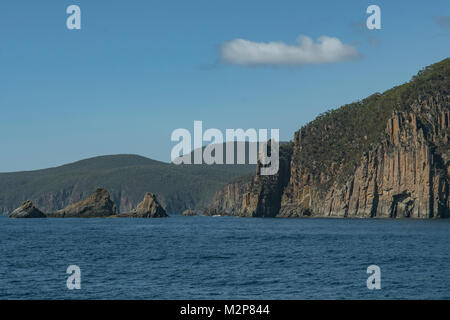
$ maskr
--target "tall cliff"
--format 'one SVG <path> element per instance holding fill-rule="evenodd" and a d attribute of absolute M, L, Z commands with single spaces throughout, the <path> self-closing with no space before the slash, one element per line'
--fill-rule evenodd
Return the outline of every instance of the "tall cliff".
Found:
<path fill-rule="evenodd" d="M 236 180 L 226 186 L 221 190 L 217 192 L 212 202 L 204 210 L 204 215 L 229 215 L 255 217 L 272 217 L 278 213 L 280 209 L 283 191 L 289 181 L 290 160 L 292 155 L 293 143 L 280 143 L 279 155 L 280 165 L 278 173 L 274 175 L 260 175 L 261 163 L 258 162 L 256 175 L 247 175 Z"/>
<path fill-rule="evenodd" d="M 330 217 L 380 217 L 441 218 L 450 217 L 449 204 L 450 150 L 449 145 L 450 91 L 450 58 L 424 69 L 408 83 L 360 101 L 323 114 L 295 133 L 293 143 L 283 150 L 279 173 L 272 177 L 256 175 L 244 183 L 234 183 L 219 192 L 205 210 L 206 214 L 230 214 L 242 216 L 271 217 L 298 217 L 307 216 Z"/>

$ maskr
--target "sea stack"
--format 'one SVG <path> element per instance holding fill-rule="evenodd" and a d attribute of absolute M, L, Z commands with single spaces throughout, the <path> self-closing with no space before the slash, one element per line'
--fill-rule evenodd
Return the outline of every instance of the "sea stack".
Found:
<path fill-rule="evenodd" d="M 148 218 L 168 217 L 168 216 L 164 208 L 160 204 L 157 200 L 155 195 L 151 193 L 147 193 L 144 197 L 143 201 L 139 203 L 133 211 L 126 215 L 127 217 Z"/>
<path fill-rule="evenodd" d="M 114 215 L 116 211 L 116 207 L 115 203 L 111 200 L 110 195 L 108 191 L 102 188 L 97 188 L 91 196 L 86 199 L 70 205 L 63 209 L 58 211 L 50 216 L 55 217 L 62 217 L 69 218 L 71 217 L 76 218 L 81 217 L 85 218 L 90 217 L 106 217 Z"/>
<path fill-rule="evenodd" d="M 44 218 L 47 216 L 46 215 L 34 206 L 32 202 L 28 200 L 24 202 L 21 206 L 12 212 L 9 216 L 9 218 Z"/>

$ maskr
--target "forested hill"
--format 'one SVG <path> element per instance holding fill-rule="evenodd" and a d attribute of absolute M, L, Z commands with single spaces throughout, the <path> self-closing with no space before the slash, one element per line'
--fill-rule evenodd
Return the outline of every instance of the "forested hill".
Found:
<path fill-rule="evenodd" d="M 30 199 L 37 207 L 46 212 L 52 212 L 91 195 L 95 188 L 102 187 L 109 191 L 113 200 L 121 212 L 129 211 L 139 203 L 148 191 L 156 194 L 169 213 L 180 213 L 187 208 L 198 209 L 211 199 L 215 192 L 228 182 L 241 175 L 256 171 L 254 165 L 176 165 L 153 160 L 137 155 L 110 155 L 92 158 L 53 168 L 31 171 L 8 173 L 0 173 L 0 213 L 9 213 L 23 202 Z"/>

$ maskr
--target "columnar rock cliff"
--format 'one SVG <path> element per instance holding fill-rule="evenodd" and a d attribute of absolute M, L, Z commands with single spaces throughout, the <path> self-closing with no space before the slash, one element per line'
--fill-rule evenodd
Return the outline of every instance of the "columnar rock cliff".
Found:
<path fill-rule="evenodd" d="M 258 170 L 253 178 L 229 185 L 219 192 L 205 210 L 205 214 L 229 214 L 242 216 L 273 217 L 294 217 L 313 216 L 328 217 L 445 218 L 450 216 L 449 205 L 450 150 L 449 146 L 450 128 L 450 58 L 421 71 L 412 81 L 381 94 L 376 94 L 360 102 L 345 106 L 322 115 L 295 133 L 292 149 L 284 149 L 279 173 L 274 176 L 260 176 Z"/>
<path fill-rule="evenodd" d="M 416 218 L 447 217 L 449 213 L 448 192 L 449 169 L 448 138 L 449 101 L 447 96 L 436 100 L 430 99 L 418 102 L 411 111 L 394 113 L 387 123 L 384 138 L 377 146 L 363 154 L 355 171 L 351 174 L 343 185 L 333 181 L 333 177 L 325 174 L 315 175 L 309 172 L 307 168 L 295 165 L 291 171 L 289 185 L 283 196 L 280 216 L 299 216 L 312 214 L 322 216 L 363 217 L 412 217 Z M 331 187 L 322 189 L 323 183 L 332 180 Z M 297 151 L 301 150 L 301 143 L 296 135 Z M 422 112 L 426 117 L 418 117 L 416 111 Z M 336 176 L 340 173 L 340 167 L 336 164 Z M 439 151 L 439 146 L 445 149 Z M 443 110 L 445 105 L 447 110 Z"/>
<path fill-rule="evenodd" d="M 251 200 L 250 193 L 253 189 L 254 185 L 254 175 L 247 175 L 230 183 L 216 193 L 212 202 L 204 209 L 203 214 L 206 215 L 227 215 L 246 216 L 249 210 L 250 200 Z"/>
<path fill-rule="evenodd" d="M 280 209 L 281 200 L 283 191 L 289 180 L 290 160 L 291 158 L 293 143 L 281 144 L 279 156 L 280 167 L 277 174 L 269 176 L 260 175 L 261 163 L 258 163 L 256 175 L 248 175 L 236 180 L 228 185 L 223 189 L 216 193 L 214 199 L 207 207 L 204 211 L 204 215 L 227 215 L 269 217 L 276 215 Z"/>

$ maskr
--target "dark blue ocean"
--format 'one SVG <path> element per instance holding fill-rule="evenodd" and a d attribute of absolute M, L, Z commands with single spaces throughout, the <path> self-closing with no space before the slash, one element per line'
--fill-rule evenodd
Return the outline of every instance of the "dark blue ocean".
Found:
<path fill-rule="evenodd" d="M 175 216 L 165 219 L 10 219 L 0 216 L 0 299 L 450 299 L 450 221 L 311 219 L 267 219 L 220 217 L 187 217 Z M 377 264 L 381 269 L 381 290 L 369 290 L 366 285 L 368 265 Z M 81 290 L 68 290 L 66 286 L 68 265 L 78 265 L 81 270 Z"/>

